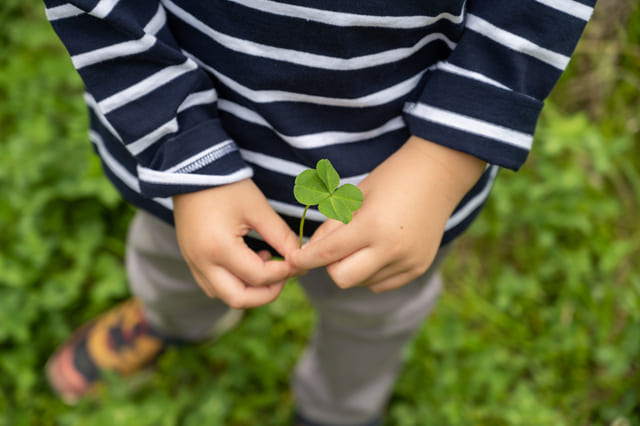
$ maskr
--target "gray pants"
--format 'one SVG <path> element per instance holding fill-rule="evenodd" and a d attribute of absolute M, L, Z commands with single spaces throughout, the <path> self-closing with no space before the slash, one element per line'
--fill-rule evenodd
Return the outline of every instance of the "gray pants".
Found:
<path fill-rule="evenodd" d="M 342 290 L 335 286 L 324 269 L 314 270 L 299 279 L 318 315 L 317 327 L 302 358 L 299 362 L 292 379 L 297 409 L 306 417 L 313 421 L 338 425 L 363 423 L 381 415 L 398 374 L 404 345 L 409 341 L 433 307 L 441 290 L 440 277 L 435 271 L 446 255 L 447 249 L 441 249 L 432 267 L 421 277 L 397 290 L 376 294 L 365 288 Z M 148 319 L 154 327 L 170 335 L 186 339 L 199 340 L 209 335 L 216 323 L 224 318 L 229 308 L 219 300 L 208 298 L 195 282 L 180 253 L 174 229 L 149 214 L 139 212 L 134 218 L 129 231 L 126 259 L 132 293 L 142 301 Z"/>

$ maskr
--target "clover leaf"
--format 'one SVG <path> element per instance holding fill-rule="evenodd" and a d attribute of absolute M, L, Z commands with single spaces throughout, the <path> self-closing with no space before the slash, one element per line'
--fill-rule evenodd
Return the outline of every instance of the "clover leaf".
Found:
<path fill-rule="evenodd" d="M 300 225 L 300 247 L 302 244 L 304 223 L 307 211 L 313 205 L 318 205 L 318 210 L 326 217 L 340 221 L 346 224 L 352 220 L 353 214 L 361 205 L 363 200 L 363 194 L 355 185 L 347 184 L 339 186 L 340 176 L 328 159 L 320 159 L 316 165 L 316 169 L 308 169 L 300 173 L 296 178 L 294 188 L 294 195 L 297 201 L 305 206 Z"/>

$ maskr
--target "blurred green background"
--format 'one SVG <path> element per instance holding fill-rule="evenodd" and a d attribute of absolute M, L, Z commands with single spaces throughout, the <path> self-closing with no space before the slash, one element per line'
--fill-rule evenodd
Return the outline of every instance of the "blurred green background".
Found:
<path fill-rule="evenodd" d="M 446 294 L 405 355 L 408 363 L 394 391 L 387 425 L 640 425 L 640 4 L 634 0 L 601 0 L 571 63 L 544 110 L 530 160 L 519 173 L 503 172 L 486 211 L 462 239 L 445 267 Z M 36 0 L 2 0 L 0 7 L 0 425 L 286 425 L 292 405 L 287 379 L 315 318 L 297 285 L 293 282 L 275 304 L 250 311 L 240 328 L 214 344 L 169 351 L 159 360 L 159 373 L 134 387 L 112 376 L 99 401 L 86 401 L 71 409 L 52 396 L 43 377 L 43 365 L 51 351 L 79 324 L 127 296 L 122 260 L 123 240 L 132 211 L 105 180 L 87 139 L 87 120 L 80 83 L 65 52 L 44 17 L 43 6 Z"/>

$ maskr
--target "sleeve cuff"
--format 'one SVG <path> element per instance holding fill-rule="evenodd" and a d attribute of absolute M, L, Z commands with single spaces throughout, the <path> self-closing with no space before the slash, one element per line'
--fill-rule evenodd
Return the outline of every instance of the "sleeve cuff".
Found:
<path fill-rule="evenodd" d="M 164 143 L 154 156 L 148 167 L 138 164 L 137 169 L 141 193 L 147 197 L 167 197 L 182 193 L 192 192 L 208 188 L 233 183 L 253 176 L 253 171 L 242 158 L 236 144 L 222 128 L 218 120 L 212 119 L 197 126 Z"/>
<path fill-rule="evenodd" d="M 519 169 L 525 161 L 530 150 L 536 125 L 543 103 L 536 99 L 492 84 L 440 70 L 436 70 L 428 76 L 423 90 L 417 101 L 405 104 L 404 118 L 412 134 L 439 144 L 473 155 L 490 163 L 514 170 Z"/>

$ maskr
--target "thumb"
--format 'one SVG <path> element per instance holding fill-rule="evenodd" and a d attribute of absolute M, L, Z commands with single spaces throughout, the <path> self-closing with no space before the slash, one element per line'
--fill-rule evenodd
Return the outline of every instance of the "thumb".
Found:
<path fill-rule="evenodd" d="M 361 249 L 362 242 L 357 237 L 359 230 L 351 223 L 345 226 L 340 223 L 337 224 L 327 224 L 327 229 L 322 231 L 319 236 L 314 235 L 311 239 L 302 249 L 298 249 L 290 253 L 286 260 L 295 267 L 305 270 L 329 265 L 338 261 Z"/>
<path fill-rule="evenodd" d="M 318 240 L 323 238 L 326 235 L 332 232 L 337 228 L 345 225 L 341 222 L 336 220 L 330 219 L 326 219 L 313 233 L 309 239 L 307 243 L 311 243 Z"/>
<path fill-rule="evenodd" d="M 250 226 L 254 230 L 272 247 L 281 255 L 284 257 L 290 252 L 298 248 L 298 238 L 285 221 L 280 216 L 268 203 L 265 198 L 264 202 L 261 202 L 252 210 L 247 219 Z"/>

